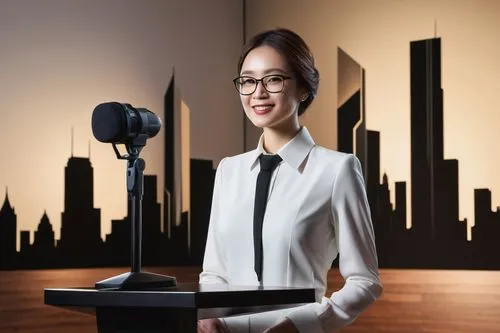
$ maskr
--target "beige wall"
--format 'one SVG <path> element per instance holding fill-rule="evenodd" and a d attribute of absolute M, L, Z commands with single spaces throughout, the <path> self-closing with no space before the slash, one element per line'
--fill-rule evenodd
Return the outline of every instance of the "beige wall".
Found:
<path fill-rule="evenodd" d="M 178 86 L 191 114 L 191 156 L 212 159 L 216 163 L 224 156 L 240 153 L 243 149 L 242 110 L 230 81 L 234 76 L 242 39 L 242 1 L 228 0 L 203 1 L 199 0 L 146 0 L 141 2 L 130 0 L 83 1 L 45 0 L 0 0 L 0 200 L 3 200 L 3 189 L 9 186 L 9 196 L 16 209 L 19 229 L 34 230 L 45 208 L 58 237 L 63 200 L 63 170 L 71 153 L 70 136 L 72 125 L 75 133 L 74 155 L 87 157 L 88 141 L 92 142 L 92 161 L 95 177 L 95 206 L 102 208 L 103 233 L 109 232 L 109 221 L 126 215 L 124 163 L 116 160 L 110 147 L 93 140 L 90 125 L 91 110 L 99 102 L 116 100 L 146 107 L 161 115 L 163 107 L 163 96 L 174 67 Z M 443 81 L 445 112 L 445 156 L 460 160 L 460 218 L 473 218 L 473 188 L 488 187 L 493 191 L 493 205 L 500 205 L 500 159 L 493 158 L 498 151 L 500 114 L 495 98 L 500 87 L 496 80 L 500 75 L 498 33 L 500 29 L 500 2 L 493 0 L 392 1 L 388 0 L 246 0 L 246 35 L 250 36 L 264 29 L 280 26 L 292 28 L 304 37 L 313 50 L 321 75 L 320 94 L 302 120 L 320 144 L 336 149 L 337 47 L 341 47 L 366 69 L 367 124 L 369 129 L 381 131 L 381 169 L 389 174 L 390 182 L 410 179 L 409 122 L 409 41 L 434 36 L 434 21 L 437 20 L 437 33 L 443 40 Z M 163 131 L 149 142 L 142 155 L 146 160 L 148 173 L 159 174 L 159 184 L 163 183 Z M 255 146 L 258 132 L 249 125 L 246 140 L 248 150 Z"/>
<path fill-rule="evenodd" d="M 444 90 L 444 109 L 445 157 L 459 159 L 460 218 L 466 217 L 473 223 L 473 188 L 489 187 L 492 191 L 493 206 L 500 206 L 500 164 L 498 144 L 500 140 L 500 111 L 497 100 L 500 74 L 500 47 L 498 36 L 500 29 L 500 2 L 495 0 L 409 0 L 405 1 L 385 0 L 253 0 L 247 2 L 247 37 L 265 29 L 281 26 L 295 30 L 309 43 L 315 55 L 321 78 L 318 98 L 306 113 L 302 121 L 311 131 L 317 142 L 331 148 L 336 148 L 337 66 L 337 48 L 341 47 L 366 69 L 366 92 L 367 124 L 369 129 L 381 131 L 381 171 L 388 173 L 392 189 L 394 181 L 410 181 L 410 128 L 409 41 L 434 37 L 434 23 L 437 22 L 437 36 L 442 37 L 442 86 Z M 249 131 L 247 139 L 250 149 L 256 140 L 256 131 Z"/>
<path fill-rule="evenodd" d="M 71 1 L 59 0 L 0 0 L 0 200 L 3 204 L 5 186 L 9 188 L 9 197 L 16 210 L 19 230 L 35 230 L 45 209 L 59 238 L 60 214 L 63 209 L 64 168 L 71 153 L 70 139 L 71 127 L 74 126 L 74 155 L 88 157 L 88 140 L 92 147 L 91 161 L 94 168 L 95 206 L 102 209 L 102 233 L 109 233 L 111 219 L 121 219 L 126 213 L 125 162 L 116 160 L 110 145 L 99 143 L 93 138 L 90 125 L 92 109 L 99 103 L 114 100 L 148 108 L 159 115 L 163 114 L 163 97 L 175 66 L 176 81 L 184 101 L 191 111 L 191 157 L 211 159 L 216 163 L 224 156 L 240 153 L 243 149 L 242 120 L 239 103 L 231 82 L 242 42 L 242 1 L 228 0 L 203 1 L 199 0 L 104 0 Z M 151 139 L 141 155 L 147 162 L 146 173 L 159 175 L 158 184 L 163 184 L 163 132 Z"/>

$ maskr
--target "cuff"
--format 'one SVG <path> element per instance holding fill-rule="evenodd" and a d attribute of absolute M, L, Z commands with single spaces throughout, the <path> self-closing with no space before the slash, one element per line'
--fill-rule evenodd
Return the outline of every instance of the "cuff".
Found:
<path fill-rule="evenodd" d="M 240 316 L 235 316 L 220 318 L 218 318 L 219 320 L 226 329 L 228 332 L 235 333 L 246 333 L 250 332 L 249 317 L 248 315 L 238 315 Z"/>

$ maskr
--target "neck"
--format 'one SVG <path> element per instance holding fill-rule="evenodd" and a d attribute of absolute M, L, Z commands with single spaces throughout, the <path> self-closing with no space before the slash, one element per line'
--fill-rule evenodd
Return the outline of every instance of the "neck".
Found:
<path fill-rule="evenodd" d="M 275 154 L 282 147 L 292 139 L 293 139 L 300 129 L 300 125 L 298 121 L 285 127 L 265 127 L 263 133 L 264 137 L 263 144 L 264 150 L 269 153 Z"/>

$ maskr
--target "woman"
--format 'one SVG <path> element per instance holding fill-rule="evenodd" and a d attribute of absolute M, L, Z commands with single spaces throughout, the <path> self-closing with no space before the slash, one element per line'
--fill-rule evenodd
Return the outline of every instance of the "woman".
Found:
<path fill-rule="evenodd" d="M 287 309 L 226 318 L 202 320 L 198 325 L 198 332 L 208 333 L 217 332 L 333 332 L 351 323 L 364 309 L 378 298 L 382 290 L 379 274 L 373 232 L 360 164 L 355 156 L 330 150 L 315 144 L 307 129 L 299 124 L 299 118 L 315 98 L 319 82 L 319 75 L 308 47 L 298 35 L 287 29 L 276 29 L 254 36 L 243 50 L 238 67 L 239 76 L 234 80 L 246 115 L 255 126 L 264 129 L 256 150 L 223 159 L 217 169 L 206 249 L 200 283 L 223 283 L 235 285 L 265 285 L 315 288 L 317 303 Z M 339 269 L 346 282 L 342 289 L 326 297 L 327 273 L 336 255 L 340 254 Z M 259 187 L 261 168 L 264 159 L 275 159 L 278 164 L 268 171 L 270 182 L 265 191 Z M 265 192 L 264 204 L 255 194 Z M 258 215 L 264 215 L 263 221 L 258 222 Z"/>

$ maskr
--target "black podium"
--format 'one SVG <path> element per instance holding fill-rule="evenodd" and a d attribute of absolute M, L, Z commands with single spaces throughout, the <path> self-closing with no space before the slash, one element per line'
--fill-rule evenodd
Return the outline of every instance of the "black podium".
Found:
<path fill-rule="evenodd" d="M 48 288 L 44 290 L 44 300 L 45 304 L 96 315 L 97 327 L 99 333 L 195 333 L 198 319 L 223 316 L 233 314 L 248 312 L 257 312 L 272 308 L 287 307 L 316 301 L 314 288 L 254 287 L 235 286 L 189 283 L 184 283 L 173 287 L 133 291 L 129 290 L 82 288 Z"/>

